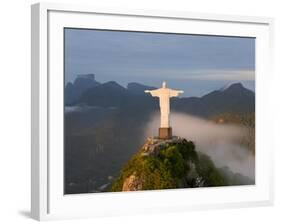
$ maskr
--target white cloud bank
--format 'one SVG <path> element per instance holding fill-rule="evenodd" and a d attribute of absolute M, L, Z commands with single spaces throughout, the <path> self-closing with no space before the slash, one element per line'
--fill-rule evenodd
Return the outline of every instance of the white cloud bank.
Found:
<path fill-rule="evenodd" d="M 241 146 L 239 142 L 246 134 L 245 130 L 242 127 L 234 125 L 226 125 L 218 124 L 196 117 L 178 113 L 171 113 L 171 125 L 173 129 L 173 135 L 180 136 L 185 138 L 194 142 L 196 146 L 196 150 L 200 151 L 210 156 L 218 168 L 219 167 L 227 166 L 234 172 L 240 173 L 253 179 L 255 175 L 255 158 L 249 150 Z M 154 136 L 158 134 L 159 120 L 159 115 L 155 114 L 151 119 L 147 126 L 145 133 L 145 136 Z"/>

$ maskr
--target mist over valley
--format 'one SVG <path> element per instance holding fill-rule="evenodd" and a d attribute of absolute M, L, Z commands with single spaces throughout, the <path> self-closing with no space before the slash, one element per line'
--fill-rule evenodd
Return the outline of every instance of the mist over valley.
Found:
<path fill-rule="evenodd" d="M 156 87 L 143 85 L 139 83 L 129 83 L 126 88 L 113 81 L 104 83 L 97 82 L 94 76 L 89 75 L 79 77 L 72 83 L 66 85 L 65 90 L 65 170 L 65 193 L 75 193 L 98 192 L 106 191 L 119 172 L 122 167 L 142 146 L 148 137 L 157 135 L 159 124 L 159 101 L 144 94 L 144 89 L 152 89 Z M 171 98 L 171 125 L 173 129 L 173 134 L 194 142 L 196 150 L 210 157 L 217 167 L 235 184 L 255 184 L 255 147 L 254 140 L 255 120 L 254 116 L 255 108 L 255 95 L 253 91 L 247 89 L 240 83 L 234 83 L 227 88 L 213 91 L 201 97 Z"/>

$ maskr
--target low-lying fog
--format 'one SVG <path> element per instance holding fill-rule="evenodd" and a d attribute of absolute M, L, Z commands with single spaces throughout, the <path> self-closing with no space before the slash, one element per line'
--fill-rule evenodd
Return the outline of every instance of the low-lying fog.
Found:
<path fill-rule="evenodd" d="M 196 117 L 188 115 L 173 112 L 171 115 L 171 124 L 173 131 L 173 135 L 183 137 L 195 143 L 196 149 L 210 156 L 217 167 L 227 166 L 234 172 L 240 173 L 253 179 L 255 175 L 255 158 L 248 149 L 242 146 L 239 143 L 246 134 L 246 130 L 240 126 L 225 124 L 219 124 Z M 148 123 L 145 133 L 145 136 L 153 136 L 157 135 L 160 122 L 160 118 L 159 114 L 155 114 Z"/>

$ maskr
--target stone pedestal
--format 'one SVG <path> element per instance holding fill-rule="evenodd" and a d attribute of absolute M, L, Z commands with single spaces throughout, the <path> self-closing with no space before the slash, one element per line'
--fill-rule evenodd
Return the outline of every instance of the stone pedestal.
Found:
<path fill-rule="evenodd" d="M 159 128 L 159 138 L 162 139 L 171 139 L 172 137 L 172 128 L 170 127 L 168 128 Z"/>

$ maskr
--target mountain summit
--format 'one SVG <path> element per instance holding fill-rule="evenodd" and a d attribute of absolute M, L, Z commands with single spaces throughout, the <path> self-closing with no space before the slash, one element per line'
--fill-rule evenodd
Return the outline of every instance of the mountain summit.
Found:
<path fill-rule="evenodd" d="M 216 168 L 211 159 L 206 155 L 196 151 L 194 143 L 183 138 L 179 137 L 173 137 L 172 139 L 166 140 L 155 138 L 148 138 L 143 146 L 127 163 L 121 171 L 119 177 L 112 183 L 110 191 L 127 191 L 150 190 L 186 188 L 220 186 L 235 185 L 240 185 L 252 183 L 251 180 L 241 175 L 234 174 L 228 169 Z"/>
<path fill-rule="evenodd" d="M 198 156 L 195 151 L 195 147 L 193 143 L 189 142 L 182 138 L 175 137 L 170 140 L 162 140 L 155 138 L 148 138 L 144 145 L 132 158 L 124 167 L 116 181 L 112 184 L 111 191 L 129 191 L 144 190 L 169 189 L 187 187 L 196 187 L 203 186 L 205 181 L 198 172 L 199 171 L 198 161 Z M 218 176 L 216 184 L 224 184 L 223 179 L 216 174 L 212 176 Z"/>
<path fill-rule="evenodd" d="M 176 111 L 190 114 L 203 117 L 208 117 L 218 113 L 225 113 L 229 112 L 240 113 L 247 113 L 255 111 L 255 94 L 252 90 L 247 89 L 240 83 L 235 83 L 222 90 L 215 90 L 201 97 L 192 97 L 172 98 L 171 101 L 172 108 Z M 129 110 L 131 109 L 141 114 L 141 110 L 152 111 L 158 108 L 158 103 L 152 98 L 143 93 L 145 89 L 155 89 L 155 87 L 147 86 L 137 83 L 129 83 L 126 88 L 113 81 L 112 81 L 101 84 L 94 83 L 81 93 L 80 91 L 75 101 L 72 101 L 72 105 L 76 105 L 83 104 L 91 106 L 106 107 L 117 107 Z M 66 97 L 69 90 L 66 89 Z"/>
<path fill-rule="evenodd" d="M 213 91 L 201 97 L 190 97 L 173 100 L 175 110 L 199 116 L 208 117 L 220 113 L 239 113 L 237 114 L 246 113 L 250 113 L 255 111 L 255 93 L 252 91 L 246 88 L 240 83 L 234 83 L 223 89 Z"/>
<path fill-rule="evenodd" d="M 128 90 L 114 81 L 111 81 L 104 83 L 94 87 L 90 88 L 82 94 L 80 98 L 77 101 L 77 103 L 89 105 L 93 106 L 108 107 L 119 107 L 124 104 L 129 95 Z"/>
<path fill-rule="evenodd" d="M 67 84 L 65 87 L 65 102 L 67 105 L 70 104 L 74 103 L 85 91 L 91 88 L 99 85 L 100 83 L 95 80 L 95 75 L 93 74 L 79 74 L 81 75 L 77 75 L 77 77 L 74 81 L 73 83 L 69 82 Z"/>
<path fill-rule="evenodd" d="M 245 91 L 243 92 L 248 92 L 248 94 L 252 94 L 253 96 L 254 92 L 246 88 L 241 84 L 243 83 L 237 82 L 239 83 L 235 83 L 229 84 L 221 88 L 219 91 L 224 92 L 240 92 Z"/>

